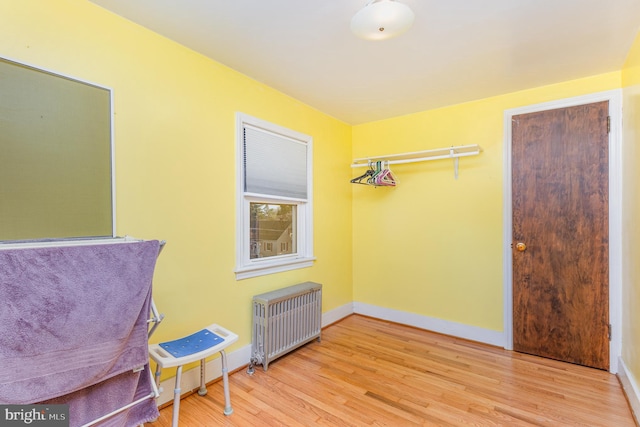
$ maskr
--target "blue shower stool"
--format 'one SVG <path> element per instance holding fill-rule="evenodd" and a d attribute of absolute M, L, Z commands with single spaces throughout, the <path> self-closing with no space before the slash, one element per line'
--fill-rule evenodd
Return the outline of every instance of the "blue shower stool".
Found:
<path fill-rule="evenodd" d="M 198 393 L 201 397 L 207 394 L 205 382 L 205 359 L 218 352 L 220 353 L 225 401 L 224 414 L 228 416 L 233 412 L 230 401 L 228 378 L 228 370 L 226 354 L 224 349 L 238 340 L 238 336 L 232 332 L 216 324 L 213 324 L 191 335 L 172 341 L 149 345 L 149 355 L 156 363 L 155 377 L 157 386 L 160 387 L 160 375 L 163 368 L 177 367 L 175 383 L 172 419 L 172 427 L 178 427 L 178 421 L 181 390 L 180 386 L 183 366 L 189 363 L 200 361 L 200 386 Z"/>

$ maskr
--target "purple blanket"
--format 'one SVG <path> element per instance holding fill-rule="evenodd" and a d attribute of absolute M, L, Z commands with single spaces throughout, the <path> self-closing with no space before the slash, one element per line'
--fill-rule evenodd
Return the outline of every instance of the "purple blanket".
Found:
<path fill-rule="evenodd" d="M 96 407 L 104 415 L 115 408 L 131 403 L 134 396 L 142 396 L 152 391 L 148 371 L 133 373 L 134 368 L 148 367 L 147 329 L 152 279 L 159 248 L 159 241 L 99 244 L 79 246 L 1 249 L 0 257 L 0 404 L 69 403 L 72 425 L 81 425 L 96 418 Z M 155 400 L 149 399 L 145 408 L 138 408 L 118 417 L 124 423 L 103 425 L 134 425 L 149 421 L 158 416 Z M 126 417 L 139 412 L 136 420 Z"/>

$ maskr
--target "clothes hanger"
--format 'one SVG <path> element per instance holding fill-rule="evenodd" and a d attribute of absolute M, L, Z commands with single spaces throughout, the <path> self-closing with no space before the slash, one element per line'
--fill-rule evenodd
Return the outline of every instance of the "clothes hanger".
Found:
<path fill-rule="evenodd" d="M 388 160 L 383 174 L 380 178 L 380 185 L 392 186 L 396 186 L 397 182 L 397 181 L 395 177 L 390 168 L 390 163 Z"/>
<path fill-rule="evenodd" d="M 367 185 L 368 183 L 369 178 L 373 175 L 375 171 L 373 169 L 371 163 L 369 163 L 369 169 L 362 175 L 358 177 L 351 179 L 351 183 Z"/>
<path fill-rule="evenodd" d="M 382 172 L 382 162 L 377 160 L 376 164 L 376 168 L 373 175 L 368 179 L 368 183 L 371 185 L 377 185 L 377 179 L 378 175 Z"/>
<path fill-rule="evenodd" d="M 376 186 L 396 186 L 397 180 L 389 168 L 390 162 L 386 160 L 386 167 L 385 165 L 385 161 L 379 161 L 375 162 L 369 162 L 368 165 L 369 169 L 362 175 L 350 180 L 351 183 Z"/>

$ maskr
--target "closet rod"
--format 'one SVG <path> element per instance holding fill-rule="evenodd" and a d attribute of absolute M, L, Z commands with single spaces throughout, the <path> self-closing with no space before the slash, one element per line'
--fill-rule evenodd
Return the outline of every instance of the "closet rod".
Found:
<path fill-rule="evenodd" d="M 404 153 L 354 159 L 351 168 L 369 166 L 371 162 L 384 161 L 390 164 L 399 164 L 426 161 L 442 159 L 456 158 L 477 155 L 482 152 L 482 148 L 478 145 L 466 145 L 462 146 L 452 146 L 452 147 Z"/>

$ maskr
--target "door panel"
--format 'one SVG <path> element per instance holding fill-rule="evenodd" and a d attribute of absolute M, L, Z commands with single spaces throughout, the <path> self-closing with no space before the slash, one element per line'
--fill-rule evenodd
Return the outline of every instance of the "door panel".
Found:
<path fill-rule="evenodd" d="M 606 101 L 597 103 L 514 116 L 512 121 L 513 285 L 513 328 L 514 350 L 602 369 L 609 368 L 609 330 L 608 187 L 608 132 L 607 127 L 608 105 Z"/>

